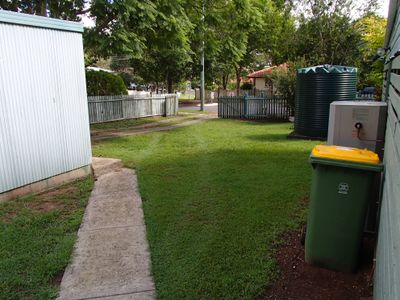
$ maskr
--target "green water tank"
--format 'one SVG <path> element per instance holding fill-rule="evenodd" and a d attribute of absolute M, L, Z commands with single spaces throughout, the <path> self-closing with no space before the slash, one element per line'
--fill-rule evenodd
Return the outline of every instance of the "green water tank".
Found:
<path fill-rule="evenodd" d="M 297 69 L 295 116 L 294 130 L 296 135 L 308 137 L 325 139 L 327 137 L 328 129 L 329 113 L 330 103 L 334 101 L 351 101 L 356 99 L 357 68 L 345 66 L 324 65 L 310 67 Z"/>

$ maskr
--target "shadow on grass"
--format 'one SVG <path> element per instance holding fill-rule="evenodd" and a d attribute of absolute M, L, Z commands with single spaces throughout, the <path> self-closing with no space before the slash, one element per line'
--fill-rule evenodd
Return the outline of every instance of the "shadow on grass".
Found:
<path fill-rule="evenodd" d="M 292 142 L 296 142 L 296 140 L 287 138 L 288 135 L 286 134 L 277 134 L 270 133 L 266 134 L 252 135 L 247 136 L 248 139 L 256 141 L 270 142 L 273 141 L 284 141 L 289 143 Z"/>
<path fill-rule="evenodd" d="M 274 258 L 273 244 L 283 232 L 299 227 L 305 219 L 306 210 L 301 201 L 308 196 L 311 178 L 311 168 L 308 162 L 309 153 L 316 142 L 286 140 L 290 124 L 274 123 L 268 124 L 254 122 L 218 119 L 205 122 L 199 125 L 162 133 L 153 133 L 145 136 L 127 137 L 107 141 L 94 147 L 94 154 L 122 159 L 127 167 L 135 167 L 137 171 L 152 259 L 152 269 L 159 299 L 254 299 L 277 275 L 277 268 Z"/>
<path fill-rule="evenodd" d="M 267 125 L 265 124 L 271 125 L 275 124 L 277 125 L 281 125 L 286 124 L 294 126 L 293 123 L 285 120 L 275 120 L 257 119 L 243 119 L 237 118 L 239 119 L 231 119 L 229 120 L 233 120 L 245 122 L 249 123 L 251 125 L 255 125 L 253 126 L 260 125 Z M 226 120 L 225 118 L 224 120 Z"/>
<path fill-rule="evenodd" d="M 250 150 L 246 151 L 234 150 L 199 152 L 168 159 L 159 157 L 155 160 L 146 160 L 139 169 L 139 181 L 141 190 L 152 257 L 153 272 L 157 288 L 157 292 L 160 298 L 232 299 L 237 298 L 251 299 L 261 293 L 267 284 L 272 282 L 277 273 L 277 268 L 273 255 L 272 244 L 284 232 L 299 226 L 305 221 L 305 210 L 301 201 L 307 196 L 310 183 L 311 169 L 307 161 L 309 149 L 284 150 L 280 148 L 261 151 Z"/>

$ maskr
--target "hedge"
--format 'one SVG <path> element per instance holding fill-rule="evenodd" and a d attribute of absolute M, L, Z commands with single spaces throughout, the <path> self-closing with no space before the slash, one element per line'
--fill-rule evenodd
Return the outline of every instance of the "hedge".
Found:
<path fill-rule="evenodd" d="M 128 93 L 126 87 L 122 78 L 118 75 L 102 71 L 86 70 L 86 76 L 87 92 L 88 96 L 98 96 L 119 95 L 127 95 Z"/>

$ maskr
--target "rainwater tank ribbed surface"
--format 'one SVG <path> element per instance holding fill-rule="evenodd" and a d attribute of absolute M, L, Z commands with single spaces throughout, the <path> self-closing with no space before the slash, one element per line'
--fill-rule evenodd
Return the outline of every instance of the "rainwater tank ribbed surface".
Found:
<path fill-rule="evenodd" d="M 298 69 L 297 72 L 296 93 L 295 114 L 295 122 L 294 130 L 296 135 L 314 138 L 327 138 L 329 114 L 330 103 L 334 101 L 350 101 L 355 100 L 356 94 L 357 69 L 353 67 L 325 65 L 311 67 Z"/>

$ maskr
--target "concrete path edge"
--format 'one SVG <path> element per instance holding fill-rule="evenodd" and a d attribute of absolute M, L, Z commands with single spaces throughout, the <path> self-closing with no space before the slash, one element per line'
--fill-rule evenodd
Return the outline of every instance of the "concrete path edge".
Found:
<path fill-rule="evenodd" d="M 125 299 L 146 300 L 155 298 L 155 288 L 151 273 L 150 255 L 145 229 L 141 198 L 137 186 L 137 178 L 134 170 L 123 168 L 120 160 L 101 158 L 93 158 L 93 168 L 97 179 L 90 197 L 78 235 L 71 262 L 66 269 L 62 280 L 58 299 L 116 299 L 121 300 Z"/>

